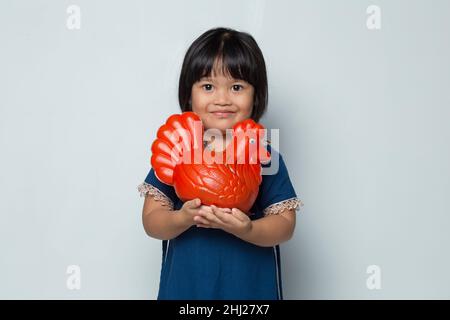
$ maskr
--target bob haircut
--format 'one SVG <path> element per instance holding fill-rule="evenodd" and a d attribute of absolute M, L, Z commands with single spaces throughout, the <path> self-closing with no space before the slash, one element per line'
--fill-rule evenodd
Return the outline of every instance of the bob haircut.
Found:
<path fill-rule="evenodd" d="M 267 109 L 268 99 L 268 89 L 266 68 L 263 55 L 255 40 L 250 34 L 227 28 L 220 28 L 209 29 L 205 32 L 192 43 L 185 55 L 179 80 L 178 99 L 182 112 L 188 111 L 192 111 L 191 100 L 192 87 L 195 82 L 199 81 L 202 77 L 211 76 L 215 62 L 221 61 L 222 71 L 223 75 L 230 75 L 235 79 L 243 80 L 251 84 L 254 88 L 254 95 L 252 112 L 251 117 L 254 121 L 258 122 Z"/>

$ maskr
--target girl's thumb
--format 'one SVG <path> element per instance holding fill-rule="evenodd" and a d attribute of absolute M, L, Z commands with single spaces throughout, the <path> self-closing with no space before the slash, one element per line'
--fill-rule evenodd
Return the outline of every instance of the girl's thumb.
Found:
<path fill-rule="evenodd" d="M 198 198 L 196 198 L 190 201 L 190 205 L 193 207 L 196 207 L 200 205 L 200 199 Z"/>

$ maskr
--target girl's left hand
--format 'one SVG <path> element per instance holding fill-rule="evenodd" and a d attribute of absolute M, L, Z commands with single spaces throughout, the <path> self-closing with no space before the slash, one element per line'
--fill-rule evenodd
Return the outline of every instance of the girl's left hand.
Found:
<path fill-rule="evenodd" d="M 204 206 L 204 205 L 199 208 L 198 215 L 194 216 L 194 221 L 196 221 L 198 227 L 209 228 L 219 228 L 223 230 L 239 237 L 246 234 L 251 230 L 252 226 L 252 222 L 248 215 L 236 208 L 231 209 L 229 208 L 219 208 L 213 205 L 209 206 Z"/>

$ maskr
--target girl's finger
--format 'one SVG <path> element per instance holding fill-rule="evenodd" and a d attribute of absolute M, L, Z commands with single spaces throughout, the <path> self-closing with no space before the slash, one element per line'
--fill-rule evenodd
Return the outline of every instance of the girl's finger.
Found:
<path fill-rule="evenodd" d="M 238 219 L 238 220 L 242 221 L 246 221 L 248 219 L 247 215 L 240 210 L 236 208 L 233 208 L 232 211 L 232 215 Z"/>
<path fill-rule="evenodd" d="M 204 217 L 199 216 L 195 216 L 194 218 L 194 222 L 195 221 L 201 224 L 208 225 L 211 223 L 206 219 L 202 218 Z"/>
<path fill-rule="evenodd" d="M 187 207 L 192 209 L 195 208 L 199 207 L 201 204 L 201 200 L 198 198 L 196 198 L 186 202 Z"/>
<path fill-rule="evenodd" d="M 200 215 L 208 220 L 212 222 L 221 223 L 221 221 L 214 211 L 212 213 L 206 212 L 202 210 L 199 210 L 199 215 Z"/>
<path fill-rule="evenodd" d="M 213 211 L 213 215 L 215 218 L 215 220 L 212 220 L 219 224 L 223 224 L 224 222 L 224 220 L 220 218 L 224 216 L 221 213 L 220 209 L 213 205 L 211 207 Z"/>
<path fill-rule="evenodd" d="M 220 208 L 214 205 L 211 205 L 211 208 L 216 211 L 220 211 L 219 210 L 223 212 L 230 212 L 231 214 L 231 209 L 229 208 Z"/>
<path fill-rule="evenodd" d="M 212 212 L 212 210 L 210 206 L 201 205 L 199 209 L 204 211 L 207 212 Z"/>
<path fill-rule="evenodd" d="M 221 221 L 226 222 L 224 223 L 231 221 L 229 220 L 230 218 L 230 214 L 226 212 L 224 212 L 220 210 L 216 210 L 215 212 L 217 216 L 218 216 Z"/>

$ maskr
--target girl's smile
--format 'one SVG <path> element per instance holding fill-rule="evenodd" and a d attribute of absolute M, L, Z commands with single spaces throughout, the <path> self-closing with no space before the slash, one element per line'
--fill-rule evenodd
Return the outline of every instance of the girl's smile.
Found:
<path fill-rule="evenodd" d="M 235 113 L 231 111 L 215 111 L 211 113 L 221 119 L 224 118 L 229 118 L 235 115 Z"/>

